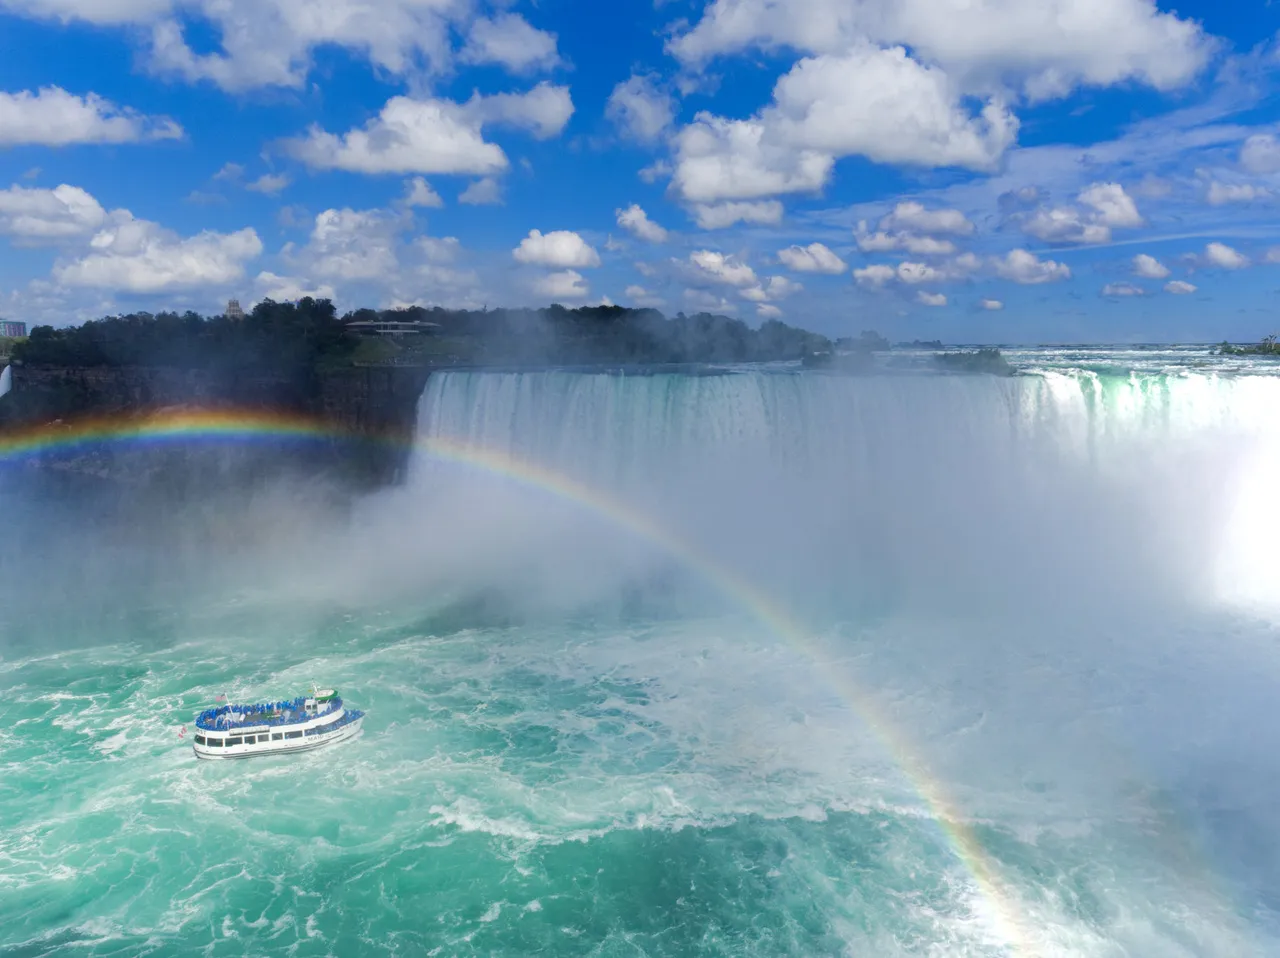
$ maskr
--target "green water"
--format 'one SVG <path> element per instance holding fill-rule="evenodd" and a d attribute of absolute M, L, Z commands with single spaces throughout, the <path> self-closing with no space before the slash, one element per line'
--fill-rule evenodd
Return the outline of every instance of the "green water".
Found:
<path fill-rule="evenodd" d="M 1001 918 L 889 757 L 812 661 L 736 619 L 687 620 L 628 627 L 531 627 L 448 630 L 371 613 L 288 630 L 264 615 L 274 639 L 222 630 L 254 619 L 242 608 L 228 621 L 176 619 L 156 636 L 4 661 L 0 669 L 0 955 L 24 955 L 932 955 L 1000 956 L 1030 952 L 1002 932 Z M 1027 839 L 1011 822 L 975 822 L 1039 954 L 1228 954 L 1245 943 L 1229 907 L 1100 821 L 1067 838 L 1047 830 Z M 234 701 L 272 699 L 314 681 L 340 686 L 349 704 L 369 710 L 363 735 L 352 743 L 304 755 L 221 763 L 196 761 L 177 730 L 221 691 Z"/>

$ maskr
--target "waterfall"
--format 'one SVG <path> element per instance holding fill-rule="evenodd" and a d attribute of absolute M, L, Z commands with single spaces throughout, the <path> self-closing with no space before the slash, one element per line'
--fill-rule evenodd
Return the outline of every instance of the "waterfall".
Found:
<path fill-rule="evenodd" d="M 6 365 L 0 373 L 0 397 L 5 396 L 12 388 L 12 374 L 11 367 Z"/>
<path fill-rule="evenodd" d="M 1280 378 L 1195 373 L 1103 375 L 1080 370 L 1013 377 L 920 375 L 851 377 L 793 372 L 742 371 L 717 374 L 620 375 L 560 372 L 434 374 L 420 400 L 419 434 L 509 454 L 603 492 L 666 528 L 678 529 L 746 576 L 810 597 L 890 595 L 907 600 L 1059 601 L 1067 595 L 1186 597 L 1240 584 L 1241 569 L 1249 569 L 1255 593 L 1280 580 L 1261 544 L 1280 527 L 1260 505 L 1280 477 Z M 411 466 L 411 484 L 424 492 L 445 481 L 442 465 L 423 457 Z"/>

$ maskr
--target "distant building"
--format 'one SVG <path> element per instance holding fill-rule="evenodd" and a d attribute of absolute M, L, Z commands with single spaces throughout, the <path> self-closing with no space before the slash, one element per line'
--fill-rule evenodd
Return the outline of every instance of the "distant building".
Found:
<path fill-rule="evenodd" d="M 389 336 L 432 335 L 437 333 L 440 328 L 439 324 L 423 321 L 389 321 L 375 320 L 373 321 L 356 321 L 347 323 L 346 328 L 361 335 L 368 336 Z"/>
<path fill-rule="evenodd" d="M 244 320 L 245 314 L 239 303 L 238 299 L 230 299 L 227 305 L 225 313 L 226 317 L 232 320 Z"/>
<path fill-rule="evenodd" d="M 18 338 L 27 336 L 27 326 L 25 322 L 9 321 L 4 321 L 0 320 L 0 337 Z"/>

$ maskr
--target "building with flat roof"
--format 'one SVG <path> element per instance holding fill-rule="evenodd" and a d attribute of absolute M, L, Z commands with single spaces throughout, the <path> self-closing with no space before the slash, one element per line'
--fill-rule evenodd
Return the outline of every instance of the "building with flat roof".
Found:
<path fill-rule="evenodd" d="M 232 320 L 244 320 L 245 314 L 239 303 L 238 299 L 230 299 L 225 312 L 226 317 Z"/>
<path fill-rule="evenodd" d="M 27 324 L 23 322 L 0 320 L 0 337 L 18 338 L 27 336 Z"/>

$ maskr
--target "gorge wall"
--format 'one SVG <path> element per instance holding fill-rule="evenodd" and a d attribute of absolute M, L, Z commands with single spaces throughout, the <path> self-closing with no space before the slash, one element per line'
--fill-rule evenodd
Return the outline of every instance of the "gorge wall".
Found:
<path fill-rule="evenodd" d="M 309 416 L 332 428 L 336 440 L 326 446 L 293 451 L 259 448 L 240 465 L 252 473 L 295 468 L 314 473 L 317 469 L 358 487 L 375 487 L 396 481 L 403 471 L 415 429 L 417 403 L 432 369 L 425 366 L 357 366 L 318 370 L 304 380 L 279 376 L 213 374 L 207 370 L 137 366 L 61 366 L 15 365 L 11 368 L 12 391 L 0 404 L 0 436 L 9 431 L 90 417 L 133 417 L 176 406 L 217 407 L 247 407 Z M 92 453 L 75 462 L 60 461 L 61 467 L 128 481 L 138 470 L 137 462 L 108 451 Z"/>

